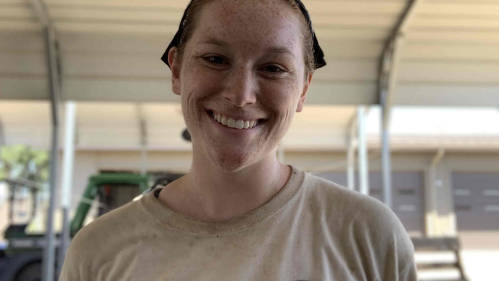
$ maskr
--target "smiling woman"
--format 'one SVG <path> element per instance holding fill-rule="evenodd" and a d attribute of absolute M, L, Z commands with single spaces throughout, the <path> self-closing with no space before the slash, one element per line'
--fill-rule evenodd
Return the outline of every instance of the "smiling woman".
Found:
<path fill-rule="evenodd" d="M 325 65 L 324 56 L 313 31 L 308 13 L 300 0 L 193 0 L 187 8 L 177 33 L 162 59 L 172 70 L 172 91 L 180 96 L 184 119 L 192 138 L 193 158 L 191 169 L 187 175 L 134 202 L 101 217 L 78 233 L 71 245 L 60 280 L 416 280 L 412 245 L 401 224 L 392 212 L 379 202 L 280 163 L 276 156 L 277 145 L 286 133 L 296 112 L 301 112 L 315 69 Z"/>
<path fill-rule="evenodd" d="M 170 48 L 168 55 L 168 61 L 172 71 L 173 92 L 181 96 L 184 119 L 193 138 L 193 147 L 196 161 L 192 169 L 200 168 L 215 176 L 221 170 L 225 172 L 234 172 L 255 165 L 278 170 L 274 157 L 269 157 L 287 130 L 295 111 L 301 111 L 312 73 L 305 75 L 303 44 L 298 32 L 301 28 L 301 21 L 288 15 L 295 12 L 283 2 L 209 1 L 198 14 L 199 23 L 183 46 L 182 56 L 178 55 L 179 48 Z M 258 124 L 250 130 L 233 130 L 214 122 L 211 116 L 215 112 L 227 117 L 228 127 L 235 127 L 235 120 L 259 120 Z M 260 10 L 258 18 L 254 16 L 252 9 Z"/>

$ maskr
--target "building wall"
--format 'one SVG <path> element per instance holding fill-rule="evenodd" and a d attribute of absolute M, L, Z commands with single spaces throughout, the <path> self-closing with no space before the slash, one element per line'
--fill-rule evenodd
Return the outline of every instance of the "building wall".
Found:
<path fill-rule="evenodd" d="M 437 212 L 440 218 L 440 223 L 445 229 L 438 233 L 452 235 L 455 225 L 453 216 L 452 183 L 450 179 L 453 171 L 499 171 L 499 154 L 483 153 L 447 152 L 437 167 L 437 180 L 442 182 L 436 191 L 438 200 L 438 207 Z M 140 151 L 77 151 L 75 157 L 75 167 L 73 183 L 73 207 L 77 203 L 86 186 L 89 176 L 103 170 L 136 172 L 140 171 Z M 331 151 L 327 152 L 321 151 L 286 151 L 284 158 L 284 162 L 305 171 L 314 173 L 327 172 L 344 172 L 346 168 L 346 154 L 341 151 Z M 192 153 L 188 151 L 153 151 L 148 153 L 147 164 L 149 172 L 171 172 L 184 173 L 188 172 L 191 162 Z M 437 152 L 394 152 L 392 156 L 392 166 L 394 171 L 423 172 L 428 179 L 430 164 L 436 153 Z M 380 158 L 378 151 L 370 151 L 369 156 L 369 168 L 371 172 L 381 171 Z"/>
<path fill-rule="evenodd" d="M 433 232 L 437 235 L 454 235 L 457 229 L 454 209 L 451 172 L 499 172 L 499 153 L 455 152 L 447 152 L 437 167 L 437 176 L 436 181 L 441 181 L 441 185 L 436 187 L 437 201 L 437 225 L 441 228 Z M 74 168 L 72 203 L 73 209 L 77 207 L 87 183 L 89 177 L 102 171 L 117 171 L 136 172 L 140 171 L 141 156 L 140 151 L 91 151 L 81 150 L 76 152 Z M 283 162 L 293 165 L 299 169 L 318 174 L 322 172 L 335 172 L 344 173 L 346 169 L 346 153 L 339 151 L 286 151 Z M 149 172 L 169 172 L 184 173 L 188 172 L 191 163 L 192 153 L 188 151 L 153 151 L 148 153 L 147 164 Z M 436 153 L 435 151 L 420 151 L 418 152 L 394 152 L 392 156 L 392 166 L 394 172 L 422 172 L 426 180 L 425 191 L 426 193 L 431 185 L 429 177 L 430 164 Z M 499 235 L 493 232 L 459 231 L 464 246 L 474 248 L 481 248 L 481 243 L 479 237 L 485 238 L 499 250 L 499 242 L 491 243 L 499 240 Z M 371 173 L 380 171 L 380 155 L 375 149 L 369 153 L 369 168 Z"/>

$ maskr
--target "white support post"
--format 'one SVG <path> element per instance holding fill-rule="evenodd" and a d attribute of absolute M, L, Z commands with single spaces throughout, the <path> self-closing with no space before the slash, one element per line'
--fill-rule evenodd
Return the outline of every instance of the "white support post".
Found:
<path fill-rule="evenodd" d="M 391 52 L 392 48 L 389 48 L 384 52 L 381 63 L 381 71 L 379 81 L 379 92 L 381 109 L 380 130 L 381 155 L 382 181 L 382 198 L 384 203 L 390 208 L 392 208 L 392 192 L 391 169 L 391 160 L 389 132 L 389 123 L 391 112 L 391 93 L 389 87 L 390 83 L 389 83 L 392 59 Z"/>
<path fill-rule="evenodd" d="M 388 207 L 392 208 L 392 190 L 391 169 L 390 136 L 390 132 L 389 130 L 393 98 L 395 94 L 395 89 L 397 77 L 400 49 L 402 42 L 402 36 L 397 36 L 383 54 L 379 85 L 381 110 L 381 128 L 380 133 L 382 169 L 383 191 L 383 201 Z"/>
<path fill-rule="evenodd" d="M 384 124 L 382 124 L 381 135 L 381 147 L 382 169 L 383 191 L 383 202 L 390 208 L 392 208 L 392 190 L 391 169 L 391 159 L 389 143 L 390 142 L 389 137 L 389 133 L 388 128 L 386 128 Z"/>
<path fill-rule="evenodd" d="M 438 212 L 437 189 L 441 187 L 443 181 L 437 177 L 437 169 L 438 165 L 442 160 L 445 154 L 445 149 L 439 149 L 439 150 L 432 160 L 429 168 L 428 187 L 426 190 L 425 195 L 426 208 L 425 217 L 425 236 L 430 237 L 436 236 L 439 234 L 438 227 Z"/>
<path fill-rule="evenodd" d="M 55 249 L 56 245 L 54 229 L 55 200 L 57 197 L 57 184 L 59 164 L 58 162 L 59 156 L 59 124 L 60 90 L 60 82 L 58 64 L 58 52 L 56 47 L 56 43 L 53 31 L 50 27 L 45 27 L 45 34 L 49 74 L 50 87 L 52 111 L 52 141 L 51 150 L 50 183 L 50 187 L 49 208 L 47 214 L 47 220 L 45 238 L 45 243 L 43 251 L 42 270 L 42 281 L 50 281 L 54 280 L 55 259 Z"/>
<path fill-rule="evenodd" d="M 56 243 L 54 229 L 55 200 L 57 197 L 57 189 L 59 150 L 59 116 L 61 95 L 61 91 L 60 82 L 61 84 L 59 53 L 55 31 L 46 7 L 42 0 L 31 0 L 32 7 L 37 16 L 39 21 L 43 28 L 46 48 L 46 56 L 48 72 L 48 78 L 50 87 L 49 91 L 51 99 L 52 119 L 52 138 L 51 153 L 49 207 L 47 214 L 47 218 L 45 238 L 45 244 L 43 249 L 42 268 L 42 281 L 54 281 L 55 259 L 55 251 Z"/>
<path fill-rule="evenodd" d="M 349 131 L 349 136 L 347 142 L 348 142 L 347 155 L 347 160 L 348 164 L 347 171 L 347 180 L 348 188 L 351 190 L 355 190 L 355 140 L 354 127 L 352 126 Z"/>
<path fill-rule="evenodd" d="M 61 207 L 63 216 L 62 227 L 61 244 L 59 248 L 57 271 L 58 275 L 60 274 L 70 240 L 70 222 L 69 215 L 71 207 L 71 198 L 73 177 L 74 165 L 75 143 L 76 113 L 76 104 L 72 101 L 66 102 L 65 117 L 64 155 L 63 162 L 62 186 Z"/>
<path fill-rule="evenodd" d="M 358 152 L 359 174 L 359 186 L 360 190 L 359 190 L 362 194 L 369 195 L 369 173 L 368 162 L 367 145 L 366 128 L 365 111 L 366 111 L 364 107 L 359 107 L 357 111 L 358 138 Z"/>
<path fill-rule="evenodd" d="M 390 118 L 393 98 L 395 94 L 395 89 L 399 59 L 400 49 L 404 34 L 409 26 L 412 19 L 414 18 L 415 12 L 423 0 L 409 0 L 406 5 L 402 15 L 387 40 L 381 56 L 379 77 L 379 94 L 381 109 L 381 130 L 380 134 L 381 150 L 383 189 L 383 201 L 388 207 L 392 208 L 392 191 L 391 168 L 391 162 L 389 133 Z"/>

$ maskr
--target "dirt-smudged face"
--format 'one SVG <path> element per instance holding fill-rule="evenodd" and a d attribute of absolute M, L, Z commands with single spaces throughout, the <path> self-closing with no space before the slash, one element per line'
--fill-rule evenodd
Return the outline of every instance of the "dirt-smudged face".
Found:
<path fill-rule="evenodd" d="M 224 172 L 234 172 L 274 156 L 276 147 L 287 131 L 295 113 L 301 111 L 310 80 L 312 75 L 305 75 L 305 69 L 299 17 L 283 0 L 250 1 L 246 0 L 218 0 L 210 3 L 203 7 L 197 22 L 197 26 L 185 47 L 182 61 L 172 65 L 173 92 L 181 96 L 184 119 L 192 137 L 194 161 L 200 161 L 206 165 L 215 165 Z"/>

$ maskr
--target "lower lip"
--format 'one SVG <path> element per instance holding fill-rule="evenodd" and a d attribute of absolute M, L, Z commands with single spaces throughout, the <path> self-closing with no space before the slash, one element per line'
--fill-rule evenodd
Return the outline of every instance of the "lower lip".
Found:
<path fill-rule="evenodd" d="M 213 116 L 208 113 L 207 114 L 213 123 L 215 123 L 214 125 L 224 131 L 224 133 L 232 134 L 237 135 L 245 134 L 250 133 L 256 130 L 259 126 L 258 124 L 252 128 L 244 129 L 231 128 L 227 126 L 223 125 L 214 119 Z"/>

